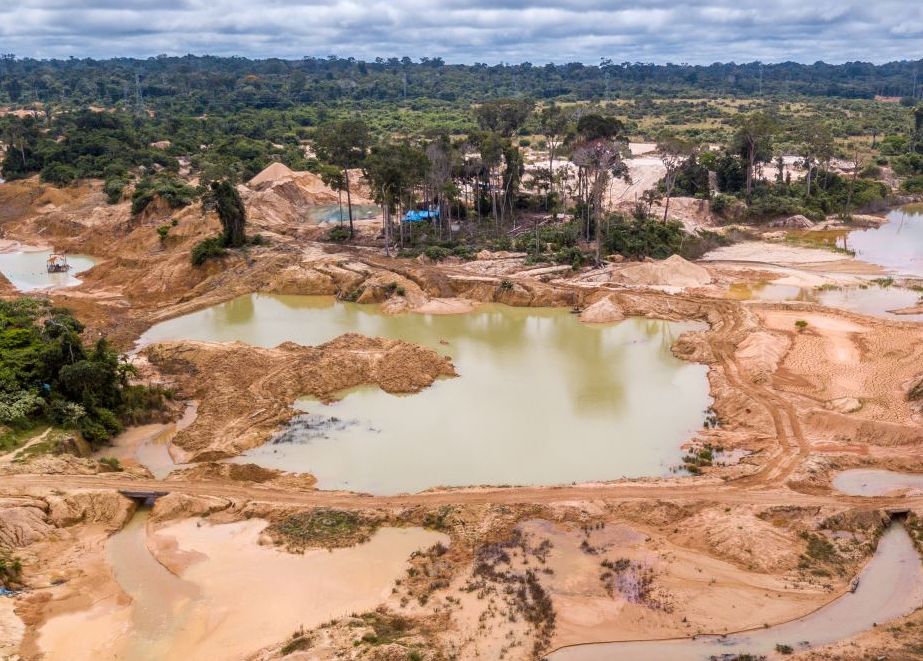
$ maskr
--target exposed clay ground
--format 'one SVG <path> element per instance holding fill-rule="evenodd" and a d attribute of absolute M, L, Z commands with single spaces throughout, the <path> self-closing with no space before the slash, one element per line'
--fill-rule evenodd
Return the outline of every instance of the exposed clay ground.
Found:
<path fill-rule="evenodd" d="M 381 497 L 313 490 L 311 478 L 205 462 L 156 481 L 141 468 L 111 473 L 94 458 L 46 457 L 0 465 L 0 546 L 11 548 L 24 562 L 26 591 L 0 612 L 0 650 L 38 659 L 43 624 L 61 614 L 80 613 L 101 602 L 123 610 L 129 602 L 108 568 L 105 539 L 124 524 L 133 506 L 118 489 L 168 491 L 155 508 L 149 541 L 166 526 L 176 544 L 148 541 L 156 557 L 182 577 L 186 569 L 178 559 L 205 543 L 183 534 L 203 515 L 220 524 L 258 518 L 274 524 L 320 507 L 350 511 L 380 527 L 427 527 L 448 535 L 447 549 L 434 547 L 410 559 L 392 592 L 356 607 L 367 611 L 322 622 L 286 621 L 295 637 L 272 644 L 235 638 L 228 657 L 332 658 L 344 652 L 371 659 L 436 658 L 529 658 L 574 642 L 681 636 L 775 623 L 809 612 L 844 591 L 873 548 L 888 507 L 923 511 L 923 498 L 853 498 L 831 490 L 830 477 L 839 469 L 861 466 L 921 472 L 919 412 L 905 394 L 923 373 L 919 326 L 801 304 L 742 302 L 725 298 L 728 284 L 793 276 L 851 277 L 869 273 L 862 264 L 796 258 L 754 262 L 752 252 L 692 268 L 679 264 L 666 271 L 623 263 L 574 274 L 558 267 L 529 267 L 518 254 L 492 254 L 468 263 L 440 264 L 384 258 L 372 248 L 338 249 L 308 241 L 317 229 L 278 220 L 296 213 L 269 185 L 247 193 L 252 229 L 269 237 L 269 244 L 197 269 L 188 264 L 191 244 L 217 230 L 217 220 L 192 207 L 173 214 L 178 222 L 162 245 L 154 229 L 172 214 L 157 206 L 133 220 L 125 203 L 110 208 L 96 184 L 64 192 L 29 181 L 0 186 L 2 238 L 89 254 L 102 259 L 77 288 L 50 293 L 56 302 L 73 308 L 92 336 L 102 331 L 127 349 L 150 324 L 250 292 L 351 295 L 395 313 L 463 311 L 481 302 L 594 309 L 594 322 L 634 315 L 707 321 L 708 331 L 683 335 L 672 348 L 679 357 L 706 363 L 719 428 L 702 430 L 689 446 L 715 445 L 750 452 L 739 466 L 705 467 L 703 477 L 537 488 L 475 488 Z M 289 404 L 302 393 L 328 398 L 343 387 L 370 382 L 394 392 L 413 392 L 453 372 L 450 362 L 434 353 L 401 342 L 346 336 L 316 348 L 289 345 L 268 349 L 184 342 L 144 349 L 145 377 L 175 383 L 184 397 L 200 401 L 197 418 L 172 439 L 172 449 L 182 460 L 226 457 L 263 442 L 292 412 Z M 898 623 L 900 635 L 878 629 L 828 650 L 799 654 L 795 658 L 854 658 L 887 653 L 890 658 L 919 658 L 923 621 L 919 612 Z M 298 189 L 299 204 L 309 204 L 312 192 Z M 392 282 L 405 289 L 405 296 L 393 296 Z M 285 536 L 264 540 L 287 546 Z"/>

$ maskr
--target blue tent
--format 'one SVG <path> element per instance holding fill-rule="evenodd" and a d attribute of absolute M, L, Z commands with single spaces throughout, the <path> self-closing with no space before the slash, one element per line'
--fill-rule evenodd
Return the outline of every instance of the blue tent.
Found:
<path fill-rule="evenodd" d="M 403 219 L 403 222 L 420 222 L 431 219 L 438 219 L 440 216 L 440 212 L 438 208 L 433 210 L 411 210 L 407 211 Z"/>

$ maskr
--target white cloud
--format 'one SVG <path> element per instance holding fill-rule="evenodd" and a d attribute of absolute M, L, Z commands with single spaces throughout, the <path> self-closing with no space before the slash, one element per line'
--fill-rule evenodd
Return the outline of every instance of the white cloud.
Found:
<path fill-rule="evenodd" d="M 295 57 L 334 54 L 369 59 L 379 56 L 440 56 L 451 62 L 531 61 L 535 63 L 572 61 L 597 62 L 601 57 L 631 61 L 710 63 L 714 61 L 825 61 L 917 59 L 923 57 L 923 3 L 919 0 L 773 0 L 650 0 L 643 2 L 620 0 L 449 0 L 438 2 L 415 0 L 158 0 L 20 0 L 0 5 L 0 51 L 30 57 L 109 56 L 148 56 L 160 53 Z"/>

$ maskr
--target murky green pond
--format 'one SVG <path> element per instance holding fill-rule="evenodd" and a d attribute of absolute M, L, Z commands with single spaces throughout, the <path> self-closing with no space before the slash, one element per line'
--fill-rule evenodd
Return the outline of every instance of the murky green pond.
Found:
<path fill-rule="evenodd" d="M 311 346 L 348 332 L 414 341 L 452 357 L 460 377 L 439 381 L 419 394 L 398 397 L 373 388 L 358 388 L 330 406 L 303 399 L 297 407 L 307 412 L 270 442 L 239 457 L 239 461 L 316 474 L 320 488 L 392 493 L 455 485 L 550 484 L 668 474 L 681 458 L 680 445 L 701 427 L 709 400 L 705 366 L 675 359 L 669 348 L 682 332 L 703 326 L 632 318 L 614 325 L 586 326 L 568 311 L 486 305 L 465 315 L 382 315 L 377 307 L 340 303 L 325 297 L 252 295 L 157 325 L 141 338 L 142 344 L 165 339 L 238 340 L 267 348 L 289 340 Z"/>
<path fill-rule="evenodd" d="M 72 268 L 67 272 L 55 273 L 47 273 L 46 262 L 52 251 L 46 250 L 0 253 L 0 272 L 19 290 L 24 292 L 54 287 L 73 286 L 80 284 L 80 280 L 74 276 L 95 266 L 95 259 L 84 255 L 67 255 L 67 259 Z"/>

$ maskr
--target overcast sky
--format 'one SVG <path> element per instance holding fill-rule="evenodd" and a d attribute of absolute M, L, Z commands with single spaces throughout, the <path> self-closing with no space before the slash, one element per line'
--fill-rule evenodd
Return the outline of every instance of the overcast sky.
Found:
<path fill-rule="evenodd" d="M 450 63 L 530 61 L 536 63 L 578 61 L 595 64 L 603 57 L 621 61 L 710 63 L 716 61 L 875 61 L 923 58 L 923 0 L 437 0 L 0 0 L 0 51 L 23 57 L 93 57 L 203 54 L 298 58 L 333 54 L 371 60 L 378 56 L 440 56 Z"/>

